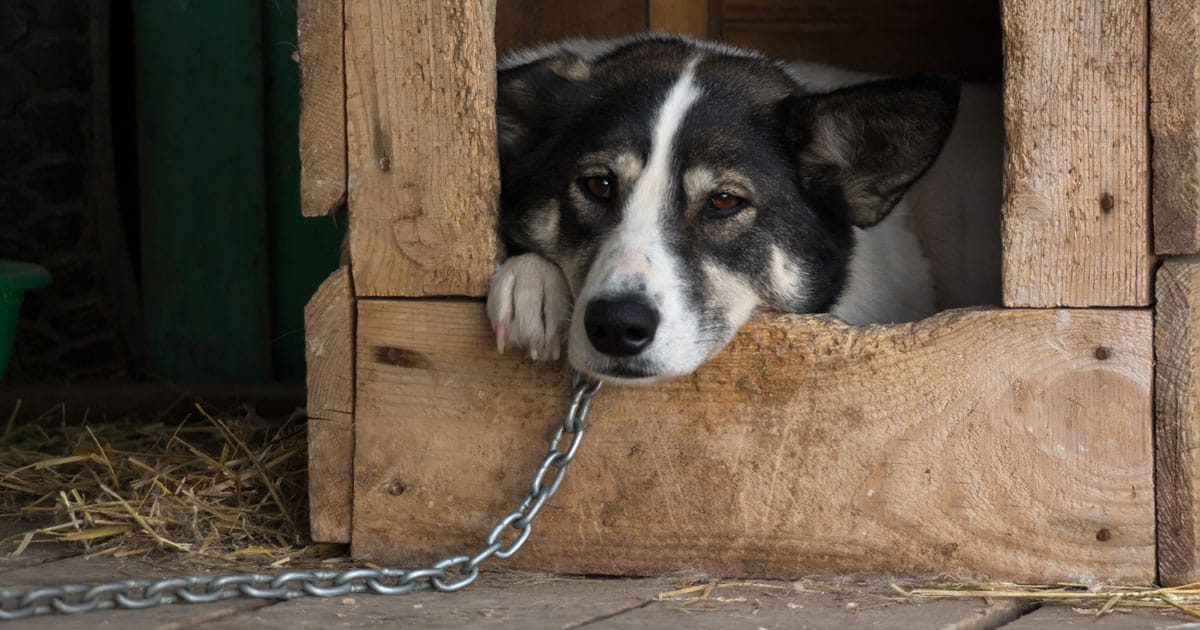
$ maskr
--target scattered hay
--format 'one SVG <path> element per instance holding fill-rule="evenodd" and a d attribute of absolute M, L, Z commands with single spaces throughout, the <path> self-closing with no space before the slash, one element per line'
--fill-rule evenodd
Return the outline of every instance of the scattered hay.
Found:
<path fill-rule="evenodd" d="M 90 556 L 141 557 L 156 561 L 184 562 L 194 567 L 246 571 L 285 566 L 297 568 L 346 564 L 342 545 L 314 545 L 308 540 L 306 434 L 302 412 L 281 421 L 262 419 L 250 408 L 218 414 L 201 405 L 179 420 L 130 417 L 89 424 L 87 416 L 72 422 L 62 406 L 31 421 L 18 424 L 19 402 L 0 435 L 0 519 L 26 518 L 44 524 L 1 540 L 5 552 L 15 556 L 40 543 L 80 544 Z M 1200 582 L 1169 588 L 1076 585 L 961 584 L 954 579 L 927 585 L 890 583 L 876 579 L 854 583 L 802 580 L 791 584 L 693 579 L 654 598 L 694 612 L 737 604 L 756 604 L 760 597 L 783 597 L 789 592 L 872 592 L 879 603 L 865 607 L 852 602 L 847 608 L 865 609 L 894 603 L 941 599 L 1009 600 L 1069 606 L 1078 612 L 1095 615 L 1149 608 L 1200 618 Z M 513 584 L 578 579 L 536 573 L 492 577 Z"/>
<path fill-rule="evenodd" d="M 0 437 L 0 518 L 21 518 L 44 524 L 3 541 L 16 544 L 11 555 L 20 555 L 31 545 L 55 542 L 81 544 L 90 556 L 140 557 L 236 570 L 252 567 L 293 565 L 298 560 L 318 560 L 341 549 L 335 546 L 309 544 L 307 529 L 307 468 L 304 417 L 299 412 L 282 421 L 261 419 L 251 408 L 217 414 L 199 404 L 185 417 L 172 421 L 131 417 L 94 423 L 70 418 L 61 407 L 30 422 L 17 424 L 19 402 Z"/>
<path fill-rule="evenodd" d="M 1149 608 L 1182 613 L 1194 618 L 1200 618 L 1200 582 L 1172 587 L 1137 587 L 1110 585 L 1063 584 L 1048 586 L 1009 584 L 966 585 L 958 586 L 946 584 L 907 588 L 893 583 L 890 587 L 904 599 L 982 599 L 989 603 L 1000 600 L 1027 601 L 1033 603 L 1066 605 L 1081 613 L 1100 616 L 1114 612 Z"/>

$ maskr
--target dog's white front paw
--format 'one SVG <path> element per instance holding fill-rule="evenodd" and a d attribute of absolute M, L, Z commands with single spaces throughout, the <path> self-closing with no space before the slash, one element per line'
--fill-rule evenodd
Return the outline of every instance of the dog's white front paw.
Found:
<path fill-rule="evenodd" d="M 536 254 L 525 254 L 507 259 L 492 276 L 487 303 L 487 310 L 495 332 L 498 350 L 503 353 L 506 347 L 527 348 L 532 359 L 557 360 L 560 356 L 565 331 L 570 318 L 572 301 L 569 288 L 562 273 L 555 264 Z"/>

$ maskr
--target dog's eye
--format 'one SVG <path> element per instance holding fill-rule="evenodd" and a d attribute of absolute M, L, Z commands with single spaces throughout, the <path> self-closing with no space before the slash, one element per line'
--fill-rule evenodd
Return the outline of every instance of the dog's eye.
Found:
<path fill-rule="evenodd" d="M 703 217 L 710 219 L 723 219 L 731 217 L 737 214 L 747 206 L 744 199 L 728 193 L 721 192 L 712 195 L 709 199 L 707 206 L 703 212 Z"/>
<path fill-rule="evenodd" d="M 607 202 L 612 200 L 614 186 L 612 181 L 609 177 L 603 176 L 595 176 L 582 179 L 580 183 L 583 191 L 589 196 L 595 200 L 601 202 Z"/>

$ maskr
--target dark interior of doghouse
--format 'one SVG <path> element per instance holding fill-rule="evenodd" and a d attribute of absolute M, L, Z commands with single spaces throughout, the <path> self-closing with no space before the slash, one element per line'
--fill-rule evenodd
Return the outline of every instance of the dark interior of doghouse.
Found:
<path fill-rule="evenodd" d="M 696 3 L 708 24 L 708 37 L 764 52 L 776 58 L 816 61 L 862 71 L 892 74 L 935 71 L 954 74 L 969 80 L 994 81 L 1001 77 L 1002 62 L 999 5 L 998 0 L 711 0 L 706 6 Z M 525 46 L 572 36 L 611 37 L 645 30 L 649 25 L 649 0 L 616 0 L 601 3 L 576 0 L 500 0 L 497 10 L 496 43 L 499 54 Z"/>
<path fill-rule="evenodd" d="M 895 76 L 925 73 L 949 74 L 969 82 L 981 82 L 998 89 L 1002 77 L 1003 59 L 999 0 L 710 0 L 691 3 L 668 3 L 676 12 L 695 12 L 697 18 L 683 22 L 707 25 L 689 34 L 763 52 L 776 59 L 818 62 L 873 74 Z M 500 0 L 497 5 L 496 44 L 499 57 L 513 50 L 572 37 L 605 38 L 652 30 L 671 30 L 655 20 L 650 0 L 616 0 L 600 3 L 583 0 Z M 999 303 L 999 207 L 995 208 L 994 223 L 986 227 L 986 249 L 978 249 L 974 261 L 986 261 L 985 279 L 995 277 L 995 286 L 961 298 L 939 294 L 940 308 Z M 997 110 L 996 127 L 999 135 L 1000 117 Z M 997 177 L 996 196 L 1000 195 Z"/>

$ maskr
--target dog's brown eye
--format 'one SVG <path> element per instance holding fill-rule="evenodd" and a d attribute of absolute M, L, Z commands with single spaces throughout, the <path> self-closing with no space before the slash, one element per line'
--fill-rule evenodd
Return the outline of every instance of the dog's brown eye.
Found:
<path fill-rule="evenodd" d="M 597 201 L 606 202 L 612 199 L 614 185 L 612 181 L 609 177 L 601 176 L 592 176 L 584 179 L 582 183 L 584 191 L 590 196 Z"/>
<path fill-rule="evenodd" d="M 704 212 L 704 217 L 712 219 L 720 219 L 732 217 L 746 207 L 746 203 L 744 199 L 728 193 L 721 192 L 713 195 L 709 198 L 708 204 Z"/>

